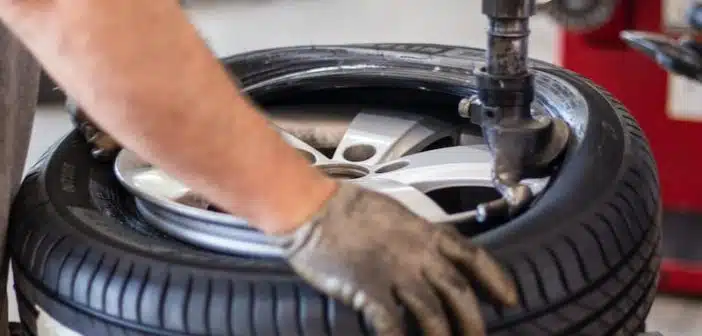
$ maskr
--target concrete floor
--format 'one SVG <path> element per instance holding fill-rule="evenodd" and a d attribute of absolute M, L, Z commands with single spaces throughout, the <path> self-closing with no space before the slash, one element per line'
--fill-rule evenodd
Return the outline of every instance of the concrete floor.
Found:
<path fill-rule="evenodd" d="M 422 42 L 464 45 L 482 47 L 485 43 L 485 20 L 480 14 L 480 1 L 474 0 L 269 0 L 262 1 L 244 0 L 235 2 L 210 0 L 206 1 L 193 1 L 190 10 L 191 17 L 216 54 L 223 55 L 255 49 L 290 45 L 365 42 Z M 650 330 L 661 331 L 665 335 L 698 335 L 702 329 L 702 301 L 686 300 L 661 296 L 656 302 L 649 321 Z M 57 106 L 40 109 L 36 117 L 27 164 L 34 163 L 45 149 L 70 129 L 67 117 Z M 558 46 L 555 27 L 546 19 L 538 18 L 532 21 L 531 56 L 537 58 L 558 64 Z M 16 307 L 12 306 L 11 320 L 17 320 Z"/>

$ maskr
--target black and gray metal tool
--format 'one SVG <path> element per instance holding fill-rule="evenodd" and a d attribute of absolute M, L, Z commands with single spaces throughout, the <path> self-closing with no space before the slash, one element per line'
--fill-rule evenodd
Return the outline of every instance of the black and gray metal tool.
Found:
<path fill-rule="evenodd" d="M 681 38 L 677 39 L 664 34 L 640 31 L 625 31 L 621 33 L 621 37 L 630 47 L 641 52 L 651 58 L 667 71 L 693 80 L 702 82 L 702 3 L 696 0 L 692 0 L 687 13 L 687 20 L 688 28 Z"/>
<path fill-rule="evenodd" d="M 483 13 L 489 18 L 488 37 L 485 66 L 477 70 L 478 86 L 478 95 L 462 100 L 459 109 L 460 113 L 482 127 L 486 139 L 494 158 L 493 182 L 504 198 L 478 207 L 479 219 L 483 220 L 494 215 L 512 216 L 524 209 L 534 197 L 529 188 L 520 181 L 526 178 L 538 176 L 546 172 L 563 151 L 569 138 L 570 130 L 566 123 L 559 119 L 533 111 L 532 104 L 534 97 L 534 78 L 528 66 L 528 40 L 530 32 L 529 23 L 530 17 L 536 13 L 536 0 L 483 0 Z"/>

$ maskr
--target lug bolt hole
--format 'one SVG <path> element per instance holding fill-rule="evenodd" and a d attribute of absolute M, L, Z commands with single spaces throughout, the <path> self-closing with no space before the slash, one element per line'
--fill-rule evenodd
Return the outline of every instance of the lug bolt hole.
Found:
<path fill-rule="evenodd" d="M 371 158 L 376 154 L 376 150 L 373 146 L 365 144 L 356 145 L 349 147 L 344 151 L 343 155 L 346 160 L 353 162 L 360 162 L 365 161 Z"/>

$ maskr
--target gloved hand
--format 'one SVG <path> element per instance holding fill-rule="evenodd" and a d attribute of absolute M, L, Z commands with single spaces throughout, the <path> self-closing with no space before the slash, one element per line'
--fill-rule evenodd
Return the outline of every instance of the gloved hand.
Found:
<path fill-rule="evenodd" d="M 493 296 L 506 305 L 516 304 L 517 296 L 513 284 L 485 251 L 473 245 L 451 228 L 434 225 L 417 216 L 398 202 L 384 195 L 361 188 L 349 183 L 341 183 L 339 189 L 314 219 L 283 239 L 288 261 L 298 274 L 319 290 L 362 312 L 380 336 L 405 335 L 405 329 L 401 306 L 405 306 L 419 323 L 425 335 L 446 336 L 453 334 L 447 316 L 455 316 L 455 322 L 462 330 L 455 331 L 457 335 L 485 335 L 485 330 L 477 300 L 469 283 L 469 278 L 473 277 Z M 453 311 L 444 311 L 442 301 Z"/>
<path fill-rule="evenodd" d="M 95 125 L 89 118 L 83 109 L 78 106 L 77 102 L 71 99 L 68 99 L 66 108 L 71 118 L 71 121 L 74 127 L 81 132 L 87 142 L 91 147 L 91 153 L 93 157 L 99 160 L 108 161 L 114 157 L 118 153 L 121 148 L 119 143 L 109 135 Z"/>

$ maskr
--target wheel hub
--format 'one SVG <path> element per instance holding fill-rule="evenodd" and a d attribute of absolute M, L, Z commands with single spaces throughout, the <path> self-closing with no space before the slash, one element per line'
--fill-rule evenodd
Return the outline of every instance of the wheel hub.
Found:
<path fill-rule="evenodd" d="M 317 167 L 329 177 L 341 180 L 352 180 L 362 178 L 366 176 L 370 173 L 369 170 L 359 165 L 339 164 L 330 164 Z"/>

